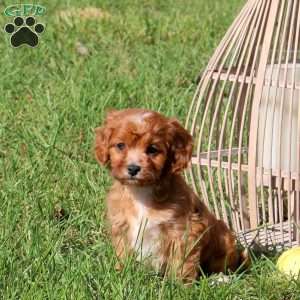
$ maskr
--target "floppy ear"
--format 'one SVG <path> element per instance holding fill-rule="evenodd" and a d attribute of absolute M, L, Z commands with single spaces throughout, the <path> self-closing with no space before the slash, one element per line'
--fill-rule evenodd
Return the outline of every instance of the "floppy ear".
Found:
<path fill-rule="evenodd" d="M 94 150 L 95 152 L 95 156 L 97 160 L 100 164 L 105 165 L 109 160 L 109 141 L 111 137 L 113 129 L 107 124 L 111 124 L 118 113 L 118 111 L 116 110 L 111 110 L 111 109 L 107 111 L 106 116 L 104 123 L 104 125 L 95 129 L 95 146 Z"/>
<path fill-rule="evenodd" d="M 109 160 L 109 141 L 111 134 L 112 130 L 111 129 L 104 126 L 102 127 L 99 127 L 95 129 L 95 146 L 94 150 L 95 152 L 95 156 L 97 160 L 100 164 L 105 165 Z"/>
<path fill-rule="evenodd" d="M 170 128 L 171 140 L 170 148 L 171 152 L 171 173 L 177 173 L 181 171 L 187 167 L 192 155 L 192 150 L 193 146 L 192 141 L 192 137 L 184 127 L 175 119 L 170 119 L 169 124 Z"/>

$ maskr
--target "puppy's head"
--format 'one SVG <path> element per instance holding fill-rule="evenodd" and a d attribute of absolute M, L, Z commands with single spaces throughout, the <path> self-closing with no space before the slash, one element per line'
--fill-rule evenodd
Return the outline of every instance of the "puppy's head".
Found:
<path fill-rule="evenodd" d="M 159 181 L 161 177 L 167 174 L 179 172 L 185 168 L 190 160 L 192 152 L 192 138 L 188 132 L 182 127 L 176 119 L 167 118 L 156 112 L 140 109 L 127 109 L 108 113 L 103 126 L 95 130 L 96 134 L 95 151 L 96 158 L 100 164 L 109 166 L 112 176 L 124 184 L 147 185 L 154 184 Z"/>

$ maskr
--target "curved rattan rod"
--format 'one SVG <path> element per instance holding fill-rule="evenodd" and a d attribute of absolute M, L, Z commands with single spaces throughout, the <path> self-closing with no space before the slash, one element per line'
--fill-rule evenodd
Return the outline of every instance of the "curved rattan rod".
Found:
<path fill-rule="evenodd" d="M 224 78 L 223 84 L 222 88 L 220 92 L 217 106 L 221 104 L 224 92 L 225 87 L 233 68 L 233 63 L 237 58 L 239 61 L 238 67 L 234 69 L 236 69 L 235 73 L 236 79 L 239 75 L 240 71 L 242 67 L 242 58 L 244 54 L 247 49 L 250 36 L 249 32 L 253 30 L 249 29 L 256 11 L 259 1 L 254 4 L 256 4 L 250 12 L 248 17 L 249 21 L 245 26 L 245 31 L 239 32 L 238 39 L 239 37 L 238 43 L 236 46 L 236 52 L 232 56 L 230 64 L 227 68 L 227 72 Z M 223 117 L 223 121 L 219 138 L 218 153 L 218 168 L 217 172 L 218 178 L 218 185 L 221 197 L 221 203 L 225 202 L 224 201 L 224 196 L 222 187 L 221 162 L 222 145 L 224 138 L 224 133 L 226 128 L 227 118 L 230 106 L 232 102 L 233 94 L 235 90 L 237 81 L 233 79 L 233 83 L 231 87 L 230 94 L 227 100 L 227 103 Z M 224 175 L 226 190 L 228 194 L 232 210 L 232 217 L 234 221 L 234 227 L 237 232 L 240 231 L 239 220 L 238 214 L 235 207 L 234 199 L 232 191 L 232 180 L 231 176 L 232 172 L 231 168 L 231 164 L 232 163 L 228 162 L 228 167 L 227 171 L 228 175 L 228 180 L 225 171 Z M 209 145 L 211 144 L 212 132 L 211 132 Z M 213 128 L 215 119 L 214 119 L 211 127 Z M 240 49 L 242 49 L 242 53 L 239 53 Z M 235 39 L 232 43 L 236 43 Z M 218 108 L 214 111 L 217 112 Z M 229 153 L 231 150 L 229 147 Z M 207 161 L 210 161 L 209 157 Z M 217 114 L 214 115 L 217 117 Z M 227 156 L 230 158 L 230 155 Z"/>
<path fill-rule="evenodd" d="M 295 41 L 293 49 L 294 49 L 293 66 L 292 84 L 293 84 L 294 88 L 296 84 L 295 76 L 296 78 L 296 68 L 297 58 L 298 50 L 297 52 L 299 42 L 300 30 L 300 18 L 298 17 L 295 30 L 296 31 L 295 36 Z M 299 224 L 299 220 L 298 220 L 296 215 L 295 214 L 295 209 L 297 213 L 297 204 L 299 200 L 297 202 L 297 196 L 295 195 L 298 195 L 298 199 L 300 194 L 294 191 L 294 197 L 293 199 L 294 205 L 293 220 L 295 224 Z M 299 176 L 300 169 L 296 167 L 297 171 L 298 179 L 297 177 L 297 181 L 298 183 L 300 179 Z M 298 0 L 298 14 L 296 15 L 300 16 L 300 4 Z M 295 234 L 296 234 L 297 230 L 296 226 L 294 225 Z M 292 91 L 293 95 L 292 97 L 293 97 L 292 101 L 294 101 L 294 91 Z M 299 238 L 299 234 L 297 234 L 296 240 L 300 239 Z M 299 133 L 300 131 L 298 129 L 298 136 L 299 138 Z M 300 115 L 298 112 L 298 120 Z M 298 143 L 298 145 L 298 150 L 300 147 Z M 298 107 L 300 107 L 299 103 L 298 102 Z M 295 239 L 295 235 L 294 236 Z"/>
<path fill-rule="evenodd" d="M 260 123 L 259 123 L 260 128 L 263 128 L 263 137 L 261 139 L 262 144 L 265 139 L 266 119 L 267 114 L 267 110 L 269 103 L 270 99 L 269 94 L 270 96 L 270 91 L 273 75 L 275 59 L 275 53 L 273 50 L 273 53 L 270 66 L 271 66 L 270 75 L 270 80 L 266 83 L 265 79 L 264 82 L 264 88 L 266 88 L 266 100 L 265 111 L 261 116 Z M 263 166 L 264 148 L 265 147 L 262 147 L 260 163 L 260 176 L 261 180 L 260 185 L 261 200 L 262 206 L 262 220 L 265 225 L 266 223 L 266 213 L 264 193 L 264 183 L 263 174 L 264 170 Z M 281 26 L 277 26 L 277 29 L 275 35 L 276 36 L 275 41 L 275 46 L 274 48 L 276 49 L 278 42 L 279 35 Z M 285 5 L 281 5 L 280 17 L 279 20 L 278 24 L 281 24 L 283 16 L 284 6 Z M 272 192 L 272 174 L 271 174 L 269 182 L 269 192 L 273 193 Z M 276 97 L 275 95 L 274 102 L 274 109 L 275 109 L 275 105 Z M 265 234 L 267 234 L 267 229 L 265 226 L 264 231 L 265 229 Z M 270 210 L 272 206 L 272 203 L 269 207 Z M 271 134 L 271 141 L 273 137 Z M 260 124 L 263 123 L 263 127 Z M 271 142 L 271 146 L 272 148 L 272 144 Z M 271 159 L 272 161 L 272 157 L 271 155 Z M 273 115 L 274 117 L 274 114 L 274 110 Z"/>
<path fill-rule="evenodd" d="M 272 195 L 273 191 L 272 184 L 272 177 L 273 175 L 271 171 L 270 173 L 268 182 L 269 184 L 269 216 L 271 219 L 271 224 L 274 224 L 275 219 L 274 212 L 273 202 L 270 195 Z M 272 81 L 275 61 L 276 51 L 273 51 L 271 59 L 271 63 L 270 78 L 269 82 L 270 87 L 268 88 L 266 92 L 267 92 L 266 96 L 267 102 L 266 106 L 268 105 L 269 101 L 270 88 L 272 85 Z M 275 36 L 275 44 L 273 48 L 277 49 L 279 41 L 279 37 L 281 25 L 278 25 L 277 28 Z M 274 97 L 274 99 L 272 107 L 272 118 L 271 125 L 273 122 L 275 113 L 275 109 L 276 97 Z M 284 9 L 284 5 L 281 5 L 280 15 L 279 19 L 278 24 L 281 24 L 282 22 Z M 272 132 L 270 145 L 271 143 L 271 148 L 272 150 L 273 140 L 273 130 Z M 261 162 L 262 162 L 264 153 L 264 149 L 263 149 L 261 158 Z M 277 215 L 277 206 L 275 209 L 276 217 Z M 272 165 L 272 155 L 271 157 L 271 167 Z M 267 125 L 264 125 L 264 129 L 265 127 Z M 262 172 L 264 172 L 263 169 Z M 262 165 L 261 168 L 262 170 Z"/>
<path fill-rule="evenodd" d="M 218 152 L 218 177 L 220 193 L 224 197 L 223 195 L 221 177 L 221 150 L 223 146 L 224 134 L 226 126 L 228 113 L 233 99 L 233 95 L 238 81 L 233 81 L 225 110 L 223 118 L 223 122 L 219 139 Z M 238 215 L 236 211 L 235 206 L 233 194 L 231 172 L 232 172 L 231 165 L 231 148 L 229 145 L 228 163 L 228 167 L 227 171 L 229 180 L 227 182 L 228 186 L 228 190 L 230 202 L 232 209 L 234 222 L 236 231 L 239 232 L 240 228 L 238 220 Z M 242 52 L 240 57 L 244 57 L 245 53 L 247 50 L 249 45 L 248 44 L 251 37 L 250 32 L 252 32 L 253 28 L 249 28 L 250 24 L 251 26 L 252 19 L 255 15 L 258 6 L 255 6 L 252 11 L 248 18 L 249 22 L 245 27 L 245 36 L 240 37 L 240 45 L 236 46 L 237 52 L 242 46 Z M 240 58 L 235 77 L 239 76 L 242 66 L 243 60 Z M 222 98 L 225 86 L 226 78 L 223 83 L 223 87 L 220 93 L 220 100 Z M 228 68 L 227 76 L 229 76 L 232 66 L 232 64 Z M 232 58 L 232 63 L 235 61 L 235 53 Z M 233 125 L 235 122 L 235 116 L 232 121 Z M 236 102 L 236 112 L 238 105 Z M 259 2 L 255 3 L 258 5 Z"/>
<path fill-rule="evenodd" d="M 281 241 L 283 245 L 284 243 L 283 222 L 283 202 L 282 195 L 283 194 L 279 193 L 279 215 L 280 221 Z M 285 89 L 283 89 L 281 94 L 280 105 L 279 131 L 279 145 L 281 145 L 282 137 L 282 126 L 283 108 L 283 104 L 285 92 Z M 288 31 L 289 17 L 289 13 L 291 10 L 291 1 L 288 1 L 287 14 L 285 17 L 285 19 L 283 31 L 283 36 L 286 36 Z M 278 66 L 280 71 L 282 62 L 284 45 L 285 41 L 284 39 L 281 39 L 280 49 L 279 62 Z M 282 181 L 281 169 L 279 169 L 279 174 L 277 182 L 277 188 L 280 192 L 281 189 Z M 280 167 L 281 165 L 281 146 L 279 146 L 278 151 L 278 163 Z M 283 82 L 287 82 L 287 64 L 285 64 L 284 67 L 284 77 Z M 288 53 L 286 53 L 286 62 L 288 62 Z M 277 76 L 278 80 L 277 83 L 279 80 L 279 71 Z"/>
<path fill-rule="evenodd" d="M 208 73 L 211 74 L 215 68 L 216 65 L 222 53 L 227 47 L 231 38 L 235 33 L 235 26 L 238 25 L 238 26 L 244 21 L 244 17 L 248 10 L 250 3 L 245 6 L 239 16 L 228 31 L 221 43 L 217 49 L 210 62 L 209 61 L 210 69 L 206 69 L 203 79 L 199 85 L 201 87 L 199 90 L 199 94 L 197 94 L 197 100 L 196 107 L 194 112 L 194 116 L 191 127 L 191 132 L 194 133 L 197 117 L 202 102 L 204 98 L 203 95 L 203 87 L 206 87 L 208 83 Z M 196 167 L 197 167 L 197 173 L 200 181 L 200 185 L 202 193 L 207 196 L 205 187 L 203 187 L 203 181 L 200 168 L 200 157 L 199 144 L 198 142 L 197 153 L 197 161 L 199 162 Z M 204 114 L 203 120 L 205 120 L 205 117 L 208 112 L 207 106 Z M 203 129 L 203 125 L 200 129 L 199 137 L 200 135 L 201 137 Z M 210 208 L 208 196 L 206 200 Z M 216 62 L 213 64 L 212 62 Z M 199 140 L 201 143 L 200 139 Z"/>
<path fill-rule="evenodd" d="M 295 186 L 296 186 L 295 196 L 294 203 L 295 214 L 294 218 L 294 222 L 298 225 L 300 224 L 300 202 L 299 196 L 300 186 L 300 151 L 298 150 L 297 153 L 297 159 L 298 165 L 296 169 L 297 171 L 297 177 Z M 295 46 L 294 47 L 295 51 L 294 52 L 294 59 L 293 63 L 294 67 L 294 71 L 296 69 L 297 55 L 297 48 L 299 52 L 300 50 L 300 44 L 299 46 L 300 38 L 300 18 L 298 17 L 297 21 L 296 30 Z M 296 142 L 297 148 L 300 149 L 300 105 L 298 102 L 298 141 Z M 296 239 L 299 245 L 300 241 L 300 233 L 299 235 L 300 230 L 296 227 Z M 300 3 L 298 3 L 298 15 L 299 17 L 300 15 Z M 292 75 L 295 76 L 295 73 Z M 300 99 L 297 100 L 300 101 Z"/>
<path fill-rule="evenodd" d="M 288 158 L 288 165 L 287 169 L 288 173 L 287 183 L 288 203 L 288 223 L 289 239 L 290 247 L 292 244 L 292 234 L 291 213 L 291 201 L 292 203 L 291 194 L 291 185 L 290 187 L 291 181 L 291 147 L 292 143 L 291 139 L 292 129 L 292 113 L 294 97 L 294 89 L 292 89 L 291 92 L 290 106 L 289 115 L 288 136 L 288 142 L 289 148 L 288 155 L 287 160 Z M 294 32 L 294 25 L 296 14 L 296 7 L 297 1 L 293 1 L 293 7 L 292 11 L 293 13 L 290 24 L 292 24 L 291 29 L 289 34 L 288 47 L 288 48 L 285 66 L 287 70 L 288 65 L 289 55 L 291 53 L 292 47 L 292 40 Z M 295 65 L 292 71 L 292 86 L 296 85 L 295 84 Z"/>
<path fill-rule="evenodd" d="M 208 163 L 207 167 L 209 183 L 213 198 L 214 207 L 216 215 L 220 218 L 220 215 L 216 201 L 215 190 L 214 192 L 213 183 L 213 178 L 211 173 L 210 158 L 210 151 L 211 137 L 209 138 L 208 147 L 208 156 L 207 154 Z M 217 84 L 218 80 L 215 80 L 211 88 L 208 98 L 207 97 L 206 109 L 203 116 L 203 120 L 199 135 L 199 139 L 198 144 L 197 153 L 201 153 L 201 146 L 203 130 L 207 114 L 208 109 L 212 100 L 213 92 L 214 91 Z M 227 50 L 227 54 L 223 57 L 222 61 L 219 67 L 218 76 L 219 77 L 222 70 L 228 58 L 228 56 L 231 52 L 235 45 L 232 43 Z M 245 17 L 242 21 L 241 26 L 243 32 L 245 24 L 245 23 L 247 19 Z M 233 36 L 234 36 L 233 40 L 237 40 L 235 39 L 238 38 L 238 32 L 235 31 Z M 220 100 L 219 99 L 217 105 L 216 103 L 216 108 L 215 112 L 219 111 L 218 110 Z M 215 113 L 213 119 L 212 124 L 216 123 L 215 122 L 216 115 Z M 221 199 L 223 204 L 222 205 L 223 210 L 224 208 L 224 203 L 222 198 Z M 246 11 L 246 15 L 249 14 L 250 11 Z M 224 94 L 221 90 L 220 95 Z M 224 215 L 226 222 L 226 218 L 227 214 Z"/>
<path fill-rule="evenodd" d="M 244 124 L 247 110 L 248 102 L 249 96 L 250 98 L 251 88 L 251 81 L 253 85 L 254 83 L 255 77 L 255 70 L 257 58 L 260 52 L 260 47 L 259 49 L 260 42 L 263 36 L 263 30 L 260 30 L 259 35 L 257 39 L 257 45 L 255 48 L 253 61 L 252 68 L 249 76 L 251 80 L 248 87 L 245 98 L 246 98 L 246 102 L 244 108 L 242 116 L 242 121 L 239 139 L 238 163 L 239 167 L 241 163 L 242 146 L 243 132 Z M 262 22 L 261 22 L 263 25 L 266 24 L 266 19 L 268 15 L 268 11 L 265 6 L 264 9 L 264 13 Z M 239 169 L 238 176 L 239 191 L 241 188 L 241 177 L 240 179 L 241 173 L 241 168 L 240 166 Z M 243 206 L 242 208 L 240 204 L 240 208 L 243 213 Z M 264 5 L 267 5 L 266 1 Z M 248 147 L 248 152 L 249 150 L 249 145 Z M 264 26 L 260 26 L 260 28 L 262 27 Z M 245 203 L 242 204 L 245 205 Z"/>
<path fill-rule="evenodd" d="M 242 120 L 240 128 L 239 138 L 238 159 L 238 165 L 239 167 L 237 173 L 238 180 L 237 184 L 238 196 L 238 204 L 240 212 L 240 220 L 241 226 L 240 230 L 245 231 L 244 216 L 245 207 L 243 202 L 241 188 L 242 190 L 241 181 L 241 169 L 242 139 L 242 134 L 244 125 L 245 113 L 247 108 L 250 86 L 251 85 L 247 85 L 247 96 L 244 92 L 245 100 L 243 110 Z M 243 85 L 245 84 L 248 70 L 245 68 L 243 73 L 238 95 L 237 97 L 231 129 L 229 148 L 228 159 L 228 163 L 230 167 L 228 170 L 229 182 L 233 181 L 232 180 L 231 164 L 232 156 L 232 148 L 235 125 L 239 110 L 239 107 L 245 86 Z M 256 19 L 253 21 L 251 29 L 249 29 L 249 38 L 251 37 L 249 44 L 247 43 L 244 48 L 246 49 L 250 49 L 254 46 L 255 40 L 257 36 L 259 28 L 258 23 L 262 21 L 263 25 L 266 19 L 267 13 L 264 7 L 263 2 L 261 2 L 257 13 L 256 14 Z M 253 79 L 254 68 L 258 51 L 258 46 L 255 53 L 255 57 L 252 62 L 251 78 Z M 250 62 L 252 53 L 249 50 L 246 57 L 245 65 L 248 66 Z M 236 76 L 240 76 L 238 71 Z M 260 31 L 260 35 L 262 35 L 262 31 Z M 241 64 L 243 61 L 241 58 Z M 231 185 L 229 188 L 231 189 Z"/>
<path fill-rule="evenodd" d="M 267 64 L 268 56 L 268 50 L 271 44 L 272 28 L 274 28 L 275 22 L 275 18 L 278 5 L 278 1 L 272 2 L 268 1 L 268 5 L 269 17 L 265 30 L 268 34 L 264 35 L 264 40 L 262 46 L 261 54 L 257 74 L 256 84 L 254 92 L 252 108 L 250 126 L 249 149 L 249 174 L 248 178 L 249 200 L 250 224 L 252 228 L 256 228 L 258 224 L 258 211 L 256 189 L 256 161 L 257 159 L 256 154 L 256 150 L 258 130 L 258 126 L 259 117 L 258 117 L 261 98 L 261 93 L 263 86 L 264 82 L 265 68 Z"/>
<path fill-rule="evenodd" d="M 217 117 L 219 114 L 219 109 L 221 104 L 224 91 L 226 83 L 226 79 L 229 75 L 230 71 L 230 67 L 229 67 L 226 74 L 221 91 L 219 93 L 219 97 L 216 104 L 213 116 L 210 127 L 210 132 L 208 141 L 207 158 L 208 163 L 207 166 L 208 176 L 210 187 L 213 197 L 214 208 L 217 216 L 220 217 L 220 213 L 218 209 L 213 183 L 214 180 L 211 171 L 211 162 L 210 164 L 211 158 L 211 146 L 212 138 L 214 130 L 213 130 Z M 217 78 L 214 83 L 209 94 L 207 101 L 206 107 L 209 108 L 211 103 L 213 100 L 214 93 L 211 91 L 214 91 L 217 85 L 219 78 Z M 224 203 L 224 196 L 222 190 L 222 186 L 220 189 L 221 205 L 223 213 L 223 217 L 227 223 L 228 221 L 227 215 Z M 228 57 L 232 53 L 229 50 L 225 56 L 224 56 L 221 64 L 219 68 L 218 75 L 220 75 L 222 69 L 226 62 Z M 234 54 L 231 59 L 231 64 L 233 63 L 234 59 L 238 52 L 238 47 L 236 47 Z M 199 145 L 201 146 L 202 132 L 200 131 Z M 246 27 L 244 23 L 243 30 L 246 35 Z M 234 226 L 236 229 L 236 221 L 234 218 Z M 203 120 L 206 121 L 206 115 L 204 114 Z M 197 149 L 198 153 L 200 153 L 202 149 Z M 218 184 L 220 188 L 220 181 L 219 179 Z M 238 36 L 237 32 L 234 36 Z M 206 124 L 203 121 L 202 125 Z M 232 43 L 232 49 L 234 44 Z"/>

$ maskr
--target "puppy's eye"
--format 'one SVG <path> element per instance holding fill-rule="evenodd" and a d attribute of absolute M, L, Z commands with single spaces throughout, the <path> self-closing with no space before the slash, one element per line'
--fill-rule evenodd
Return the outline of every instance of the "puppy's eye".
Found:
<path fill-rule="evenodd" d="M 159 152 L 158 148 L 154 145 L 149 145 L 146 150 L 146 154 L 150 155 L 154 155 L 158 153 Z"/>
<path fill-rule="evenodd" d="M 118 150 L 124 150 L 125 148 L 125 143 L 118 143 L 115 145 Z"/>

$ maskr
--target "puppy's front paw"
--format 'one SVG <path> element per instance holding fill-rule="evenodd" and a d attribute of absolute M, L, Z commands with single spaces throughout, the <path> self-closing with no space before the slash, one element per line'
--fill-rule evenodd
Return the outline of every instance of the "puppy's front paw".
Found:
<path fill-rule="evenodd" d="M 221 285 L 228 284 L 232 281 L 233 277 L 229 275 L 225 275 L 224 273 L 219 273 L 219 274 L 215 276 L 215 277 L 211 282 L 211 286 L 217 286 Z"/>

